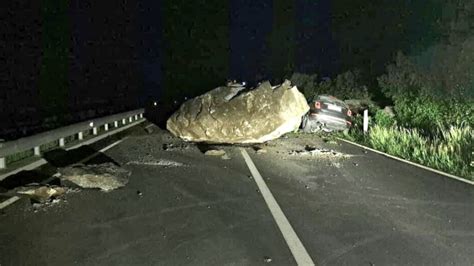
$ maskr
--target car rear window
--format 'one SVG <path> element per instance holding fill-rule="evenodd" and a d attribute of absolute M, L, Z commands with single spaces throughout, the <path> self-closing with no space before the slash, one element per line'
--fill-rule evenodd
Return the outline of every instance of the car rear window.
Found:
<path fill-rule="evenodd" d="M 332 96 L 322 95 L 317 97 L 317 100 L 321 101 L 321 102 L 333 104 L 338 106 L 347 108 L 347 106 L 343 101 L 336 98 Z"/>

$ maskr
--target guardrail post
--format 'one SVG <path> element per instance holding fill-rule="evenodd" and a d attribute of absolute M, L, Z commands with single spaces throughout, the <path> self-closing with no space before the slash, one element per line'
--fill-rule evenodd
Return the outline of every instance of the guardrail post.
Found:
<path fill-rule="evenodd" d="M 122 124 L 125 125 L 126 123 L 126 119 L 124 119 L 126 118 L 122 119 Z"/>
<path fill-rule="evenodd" d="M 64 147 L 65 145 L 65 139 L 64 138 L 60 138 L 59 141 L 59 145 L 60 147 Z"/>
<path fill-rule="evenodd" d="M 116 129 L 119 125 L 118 126 L 118 121 L 114 121 L 114 125 Z"/>
<path fill-rule="evenodd" d="M 132 117 L 129 117 L 129 121 L 131 124 L 132 121 Z"/>
<path fill-rule="evenodd" d="M 41 153 L 40 148 L 41 147 L 38 146 L 34 147 L 34 155 L 37 156 L 41 156 Z"/>
<path fill-rule="evenodd" d="M 0 169 L 5 169 L 6 167 L 6 161 L 5 157 L 1 157 L 3 158 L 0 158 Z"/>
<path fill-rule="evenodd" d="M 141 113 L 140 116 L 140 118 L 143 118 L 143 113 Z"/>
<path fill-rule="evenodd" d="M 109 130 L 109 125 L 107 124 L 104 125 L 104 130 L 107 131 Z"/>
<path fill-rule="evenodd" d="M 98 133 L 97 127 L 94 127 L 93 130 L 93 135 L 97 135 Z"/>
<path fill-rule="evenodd" d="M 138 115 L 135 115 L 135 120 L 138 120 Z"/>
<path fill-rule="evenodd" d="M 78 140 L 83 140 L 83 132 L 79 132 L 78 135 Z"/>
<path fill-rule="evenodd" d="M 364 114 L 363 112 L 364 117 L 363 120 L 364 118 L 363 123 L 363 132 L 366 133 L 367 133 L 368 129 L 368 110 L 364 110 Z"/>

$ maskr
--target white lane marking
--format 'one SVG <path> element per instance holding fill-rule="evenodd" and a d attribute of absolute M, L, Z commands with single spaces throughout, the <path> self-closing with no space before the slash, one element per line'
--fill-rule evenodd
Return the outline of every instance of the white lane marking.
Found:
<path fill-rule="evenodd" d="M 108 150 L 124 141 L 124 140 L 128 138 L 126 137 L 113 143 L 108 146 L 89 156 L 79 161 L 79 163 L 83 163 L 94 158 L 100 154 Z M 13 197 L 0 203 L 0 209 L 2 209 L 12 204 L 20 199 L 17 195 Z M 46 184 L 59 177 L 61 175 L 58 173 L 54 174 L 54 175 L 40 183 L 42 184 Z"/>
<path fill-rule="evenodd" d="M 354 142 L 343 139 L 338 137 L 338 139 L 345 142 L 365 149 L 383 155 L 392 159 L 400 161 L 432 172 L 460 181 L 471 185 L 474 185 L 474 181 L 471 181 L 451 174 L 438 170 L 429 167 L 416 163 L 391 155 L 365 146 Z"/>
<path fill-rule="evenodd" d="M 12 204 L 20 199 L 20 197 L 16 196 L 14 196 L 10 198 L 9 199 L 4 201 L 0 203 L 0 210 Z"/>
<path fill-rule="evenodd" d="M 298 265 L 315 265 L 313 261 L 300 240 L 293 229 L 291 225 L 278 204 L 255 165 L 248 154 L 244 148 L 241 148 L 241 152 L 248 167 L 269 209 L 280 230 L 281 231 L 286 242 Z"/>
<path fill-rule="evenodd" d="M 47 164 L 47 161 L 44 159 L 40 159 L 38 160 L 33 162 L 23 167 L 21 167 L 5 174 L 1 175 L 0 176 L 0 181 L 1 181 L 10 176 L 18 173 L 22 171 L 30 171 L 35 169 L 45 164 Z"/>

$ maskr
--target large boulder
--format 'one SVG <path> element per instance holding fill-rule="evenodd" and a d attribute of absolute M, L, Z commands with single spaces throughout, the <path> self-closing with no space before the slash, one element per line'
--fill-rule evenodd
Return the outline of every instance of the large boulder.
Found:
<path fill-rule="evenodd" d="M 241 92 L 244 88 L 240 86 L 231 85 L 217 88 L 202 95 L 186 102 L 167 120 L 167 129 L 173 134 L 187 141 L 217 143 L 262 143 L 277 138 L 286 133 L 296 130 L 300 126 L 302 116 L 308 111 L 309 107 L 303 94 L 299 92 L 295 85 L 293 88 L 288 80 L 279 86 L 272 87 L 269 82 L 264 82 L 254 89 L 246 92 Z"/>

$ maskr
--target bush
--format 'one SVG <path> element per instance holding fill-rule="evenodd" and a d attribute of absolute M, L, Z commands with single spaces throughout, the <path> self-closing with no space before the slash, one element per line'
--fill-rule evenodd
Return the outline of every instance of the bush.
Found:
<path fill-rule="evenodd" d="M 415 128 L 423 130 L 423 132 L 431 134 L 437 131 L 438 127 L 463 126 L 474 127 L 474 100 L 471 96 L 473 88 L 462 87 L 454 87 L 445 81 L 445 77 L 424 70 L 402 54 L 399 53 L 394 63 L 387 67 L 387 73 L 378 78 L 380 88 L 386 96 L 392 99 L 395 106 L 396 119 L 403 127 Z M 470 84 L 464 80 L 463 84 Z"/>
<path fill-rule="evenodd" d="M 305 96 L 307 100 L 312 99 L 315 95 L 316 91 L 317 79 L 317 74 L 307 75 L 309 74 L 294 73 L 291 77 L 290 79 L 292 84 L 298 87 L 298 88 Z"/>
<path fill-rule="evenodd" d="M 349 99 L 368 99 L 369 98 L 368 88 L 362 84 L 360 74 L 358 71 L 348 71 L 339 75 L 333 80 L 329 79 L 318 82 L 316 74 L 311 75 L 298 73 L 294 73 L 291 78 L 291 82 L 300 89 L 308 100 L 313 99 L 316 95 L 327 94 L 332 95 L 342 100 Z"/>
<path fill-rule="evenodd" d="M 384 127 L 376 124 L 369 132 L 367 138 L 367 142 L 374 148 L 405 159 L 412 161 L 434 168 L 461 176 L 474 181 L 474 172 L 470 165 L 472 161 L 472 149 L 474 142 L 474 132 L 471 127 L 451 127 L 447 129 L 440 130 L 440 133 L 431 138 L 422 135 L 420 131 L 416 129 L 407 129 L 400 127 Z"/>
<path fill-rule="evenodd" d="M 454 126 L 458 127 L 467 126 L 474 127 L 474 102 L 470 102 L 451 99 L 447 100 L 438 100 L 428 97 L 411 97 L 409 98 L 400 98 L 395 101 L 395 106 L 396 120 L 405 127 L 420 129 L 428 133 L 435 133 L 439 127 L 447 127 Z"/>

